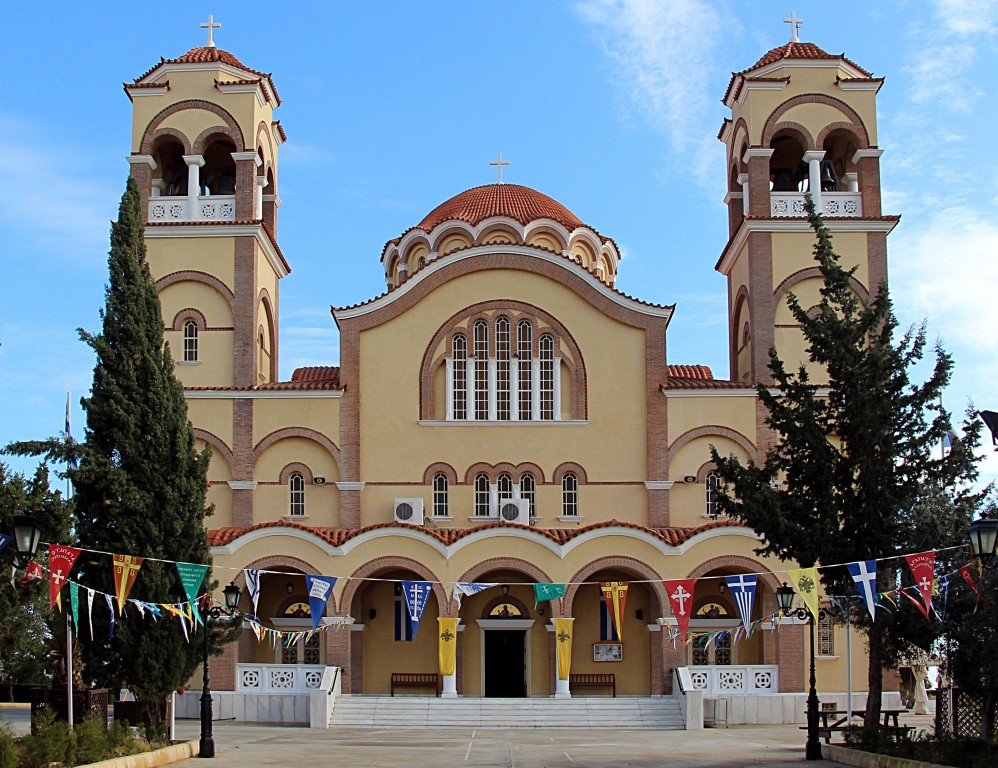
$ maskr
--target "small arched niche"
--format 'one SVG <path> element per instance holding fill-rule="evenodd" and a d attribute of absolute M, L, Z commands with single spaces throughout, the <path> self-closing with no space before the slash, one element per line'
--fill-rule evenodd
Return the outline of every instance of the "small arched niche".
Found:
<path fill-rule="evenodd" d="M 201 194 L 209 196 L 224 195 L 234 195 L 236 183 L 236 166 L 231 154 L 236 151 L 236 146 L 229 137 L 222 135 L 211 138 L 204 151 L 204 164 L 200 174 Z"/>

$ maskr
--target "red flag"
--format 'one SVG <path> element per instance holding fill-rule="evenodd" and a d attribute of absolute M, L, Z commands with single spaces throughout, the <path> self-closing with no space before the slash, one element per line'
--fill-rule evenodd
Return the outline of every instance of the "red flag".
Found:
<path fill-rule="evenodd" d="M 43 578 L 43 572 L 41 567 L 36 561 L 31 561 L 25 570 L 24 574 L 16 583 L 16 587 L 22 587 L 32 582 Z"/>
<path fill-rule="evenodd" d="M 931 551 L 904 556 L 913 574 L 925 608 L 924 613 L 928 618 L 928 613 L 931 609 L 933 580 L 934 580 L 935 551 Z"/>
<path fill-rule="evenodd" d="M 50 607 L 57 604 L 61 612 L 61 588 L 65 583 L 80 553 L 80 549 L 63 545 L 49 544 L 49 553 Z"/>
<path fill-rule="evenodd" d="M 674 580 L 665 580 L 663 583 L 683 641 L 686 642 L 688 633 L 688 626 L 692 611 L 692 602 L 696 579 L 678 579 Z"/>
<path fill-rule="evenodd" d="M 628 582 L 601 582 L 600 586 L 603 598 L 618 638 L 622 641 L 622 629 L 628 586 Z"/>
<path fill-rule="evenodd" d="M 914 597 L 903 589 L 897 591 L 912 602 L 923 614 L 928 621 L 929 619 L 929 615 L 927 610 L 923 603 Z"/>
<path fill-rule="evenodd" d="M 971 575 L 969 566 L 965 566 L 959 569 L 959 572 L 964 579 L 972 589 L 979 600 L 983 600 L 986 605 L 990 605 L 989 601 L 980 592 Z"/>

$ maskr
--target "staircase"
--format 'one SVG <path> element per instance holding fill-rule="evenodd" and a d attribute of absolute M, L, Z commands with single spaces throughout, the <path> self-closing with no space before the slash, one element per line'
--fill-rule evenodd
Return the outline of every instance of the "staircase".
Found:
<path fill-rule="evenodd" d="M 344 695 L 336 698 L 329 727 L 414 728 L 611 728 L 628 729 L 684 730 L 684 723 L 678 701 L 671 697 L 653 698 L 631 697 L 574 697 L 570 699 L 538 698 L 464 698 L 448 699 L 410 695 L 404 696 Z"/>

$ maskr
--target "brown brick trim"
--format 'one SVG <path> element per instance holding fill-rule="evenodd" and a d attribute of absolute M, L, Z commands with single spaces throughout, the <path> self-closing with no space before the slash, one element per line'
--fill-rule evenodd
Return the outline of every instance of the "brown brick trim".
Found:
<path fill-rule="evenodd" d="M 647 564 L 632 557 L 613 555 L 609 555 L 592 561 L 583 567 L 571 577 L 564 599 L 565 616 L 571 616 L 575 597 L 582 582 L 592 581 L 592 576 L 603 570 L 618 570 L 628 572 L 636 576 L 641 580 L 649 582 L 648 586 L 658 602 L 658 616 L 664 616 L 668 601 L 662 581 L 662 576 Z"/>
<path fill-rule="evenodd" d="M 437 576 L 425 565 L 413 559 L 401 556 L 385 556 L 369 561 L 355 570 L 346 580 L 339 603 L 341 614 L 348 610 L 352 616 L 354 609 L 353 602 L 359 595 L 365 583 L 364 579 L 376 577 L 380 574 L 392 570 L 408 570 L 418 575 L 420 579 L 432 582 L 432 590 L 437 600 L 439 616 L 448 616 L 449 600 Z M 353 617 L 362 621 L 363 617 Z"/>
<path fill-rule="evenodd" d="M 750 310 L 748 306 L 749 298 L 748 288 L 743 283 L 738 289 L 730 304 L 731 310 L 728 317 L 729 329 L 729 369 L 734 380 L 741 381 L 741 377 L 744 372 L 738 368 L 738 360 L 742 345 L 741 338 L 742 317 L 743 307 L 745 312 L 745 319 L 749 322 L 750 334 L 752 333 L 752 320 Z"/>
<path fill-rule="evenodd" d="M 231 449 L 225 443 L 221 438 L 214 434 L 205 430 L 195 427 L 193 429 L 194 437 L 201 440 L 212 447 L 213 456 L 216 452 L 225 460 L 229 467 L 231 475 L 233 472 L 233 457 Z"/>
<path fill-rule="evenodd" d="M 464 484 L 473 485 L 478 474 L 486 474 L 489 478 L 490 483 L 496 482 L 499 474 L 496 466 L 485 462 L 478 462 L 468 467 L 464 476 Z"/>
<path fill-rule="evenodd" d="M 451 465 L 444 462 L 435 462 L 427 467 L 424 471 L 422 484 L 432 486 L 434 477 L 438 474 L 443 474 L 447 478 L 449 486 L 452 486 L 460 484 L 456 471 Z"/>
<path fill-rule="evenodd" d="M 191 150 L 191 144 L 187 136 L 178 129 L 171 127 L 162 127 L 155 130 L 151 138 L 151 151 L 146 154 L 154 154 L 160 144 L 160 139 L 165 139 L 168 137 L 176 138 L 183 146 L 184 150 L 184 154 L 189 155 L 194 153 Z"/>
<path fill-rule="evenodd" d="M 238 149 L 239 145 L 227 126 L 213 126 L 206 129 L 200 133 L 193 143 L 194 155 L 203 155 L 209 144 L 209 142 L 217 137 L 224 137 L 232 140 Z"/>
<path fill-rule="evenodd" d="M 764 127 L 762 138 L 763 145 L 769 146 L 776 131 L 781 116 L 791 109 L 801 104 L 811 104 L 818 103 L 827 105 L 839 110 L 850 120 L 862 148 L 869 148 L 869 135 L 859 115 L 847 104 L 839 99 L 821 94 L 805 94 L 788 99 L 773 110 Z"/>
<path fill-rule="evenodd" d="M 266 176 L 268 172 L 275 171 L 274 176 L 275 176 L 274 183 L 276 188 L 276 175 L 275 166 L 273 162 L 275 155 L 272 138 L 272 134 L 268 126 L 265 121 L 259 121 L 255 138 L 257 152 L 261 154 L 264 162 L 261 175 Z M 262 153 L 264 141 L 261 141 L 261 136 L 266 143 L 266 151 Z"/>
<path fill-rule="evenodd" d="M 810 267 L 794 272 L 783 280 L 773 293 L 774 307 L 779 304 L 794 285 L 813 278 L 822 279 L 821 272 L 818 267 Z M 854 277 L 850 277 L 850 283 L 853 290 L 864 304 L 870 303 L 870 291 Z"/>
<path fill-rule="evenodd" d="M 827 124 L 819 134 L 816 143 L 816 148 L 823 148 L 825 140 L 832 131 L 843 130 L 851 134 L 859 144 L 863 140 L 857 133 L 855 126 L 849 122 L 841 121 Z M 846 160 L 851 163 L 851 158 Z"/>
<path fill-rule="evenodd" d="M 283 555 L 268 555 L 245 565 L 232 581 L 245 590 L 246 586 L 244 569 L 272 570 L 276 567 L 283 567 L 294 568 L 302 574 L 316 574 L 321 570 L 312 564 L 293 556 Z M 261 593 L 263 592 L 265 579 L 276 574 L 261 574 Z"/>
<path fill-rule="evenodd" d="M 530 462 L 524 462 L 517 465 L 513 472 L 513 479 L 515 483 L 519 484 L 525 474 L 528 473 L 532 474 L 536 483 L 541 484 L 545 483 L 543 470 L 537 464 Z"/>
<path fill-rule="evenodd" d="M 552 583 L 551 578 L 538 566 L 526 560 L 512 557 L 494 557 L 480 562 L 465 571 L 458 580 L 462 582 L 473 582 L 478 580 L 488 573 L 495 571 L 510 570 L 525 575 L 534 583 Z M 560 617 L 562 599 L 551 602 L 552 617 Z"/>
<path fill-rule="evenodd" d="M 183 325 L 189 320 L 194 320 L 199 330 L 203 331 L 207 329 L 207 322 L 205 316 L 199 310 L 189 307 L 180 310 L 175 316 L 169 329 L 179 332 L 183 330 Z"/>
<path fill-rule="evenodd" d="M 814 150 L 817 146 L 814 138 L 808 129 L 800 123 L 792 121 L 782 121 L 773 126 L 771 138 L 766 142 L 767 146 L 771 144 L 776 135 L 782 132 L 793 135 L 801 145 L 804 151 Z"/>
<path fill-rule="evenodd" d="M 586 471 L 582 465 L 571 461 L 561 463 L 552 473 L 551 484 L 556 485 L 561 485 L 565 475 L 570 472 L 575 474 L 580 485 L 588 483 L 588 479 Z"/>
<path fill-rule="evenodd" d="M 168 274 L 158 279 L 155 284 L 157 293 L 161 294 L 164 289 L 179 282 L 198 282 L 209 286 L 216 290 L 228 303 L 230 311 L 234 311 L 234 294 L 232 290 L 215 276 L 204 272 L 193 270 L 184 270 Z"/>
<path fill-rule="evenodd" d="M 268 381 L 278 381 L 278 355 L 277 351 L 278 341 L 278 335 L 276 325 L 274 303 L 266 287 L 260 289 L 257 300 L 258 308 L 262 306 L 267 324 L 266 331 L 268 336 L 270 356 L 270 362 L 268 374 Z"/>
<path fill-rule="evenodd" d="M 231 114 L 215 103 L 204 100 L 185 100 L 168 106 L 155 115 L 146 127 L 140 142 L 140 154 L 152 154 L 152 146 L 155 132 L 166 119 L 179 112 L 186 110 L 202 110 L 210 112 L 221 118 L 226 126 L 238 149 L 246 149 L 246 144 L 238 124 Z"/>
<path fill-rule="evenodd" d="M 707 475 L 711 472 L 715 472 L 717 468 L 715 464 L 711 461 L 704 462 L 697 470 L 696 473 L 698 483 L 705 484 Z"/>
<path fill-rule="evenodd" d="M 314 429 L 303 427 L 287 427 L 272 432 L 259 440 L 253 450 L 253 459 L 254 463 L 259 460 L 260 456 L 271 446 L 280 440 L 292 438 L 301 438 L 310 440 L 325 448 L 339 468 L 340 460 L 340 450 L 332 440 L 322 433 Z"/>
<path fill-rule="evenodd" d="M 737 166 L 737 171 L 736 175 L 746 171 L 746 167 L 743 160 L 745 150 L 751 145 L 751 135 L 747 122 L 744 117 L 739 117 L 732 127 L 731 135 L 732 139 L 731 145 L 736 153 L 731 159 Z"/>
<path fill-rule="evenodd" d="M 299 462 L 290 462 L 282 468 L 279 474 L 279 484 L 286 485 L 289 483 L 291 475 L 296 472 L 302 475 L 304 480 L 311 485 L 313 481 L 313 475 L 310 468 L 306 464 Z"/>
<path fill-rule="evenodd" d="M 748 457 L 754 459 L 758 456 L 756 447 L 744 434 L 721 425 L 702 425 L 702 426 L 691 429 L 676 438 L 669 448 L 670 461 L 674 459 L 678 452 L 690 442 L 704 437 L 715 436 L 725 437 L 737 443 L 745 450 Z"/>

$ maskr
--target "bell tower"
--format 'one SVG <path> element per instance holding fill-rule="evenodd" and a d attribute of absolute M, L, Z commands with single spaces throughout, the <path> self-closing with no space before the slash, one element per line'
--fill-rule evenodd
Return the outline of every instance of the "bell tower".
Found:
<path fill-rule="evenodd" d="M 175 59 L 164 59 L 124 88 L 133 105 L 131 153 L 127 158 L 140 189 L 147 218 L 146 237 L 149 264 L 161 301 L 166 332 L 178 375 L 186 387 L 252 387 L 277 379 L 279 280 L 291 271 L 277 243 L 278 149 L 287 137 L 273 113 L 281 102 L 270 75 L 250 69 L 229 52 L 217 48 L 212 37 L 219 25 L 209 16 L 206 43 Z"/>
<path fill-rule="evenodd" d="M 831 55 L 812 43 L 801 42 L 796 34 L 801 21 L 793 17 L 791 41 L 768 52 L 753 67 L 733 74 L 723 101 L 731 111 L 718 136 L 726 147 L 728 189 L 725 199 L 729 213 L 729 241 L 715 267 L 728 279 L 729 354 L 731 378 L 749 385 L 771 382 L 768 351 L 774 347 L 791 370 L 807 360 L 804 340 L 785 302 L 792 291 L 806 308 L 818 304 L 822 282 L 812 253 L 815 238 L 806 218 L 805 195 L 809 191 L 834 238 L 834 246 L 845 267 L 858 266 L 853 287 L 860 299 L 867 302 L 887 276 L 886 239 L 899 217 L 882 215 L 879 159 L 883 151 L 877 147 L 876 96 L 883 82 L 843 55 Z"/>

